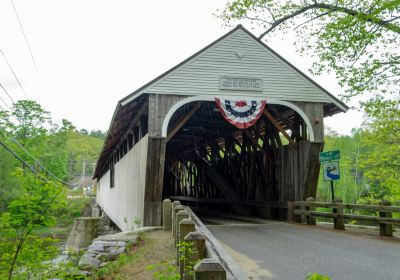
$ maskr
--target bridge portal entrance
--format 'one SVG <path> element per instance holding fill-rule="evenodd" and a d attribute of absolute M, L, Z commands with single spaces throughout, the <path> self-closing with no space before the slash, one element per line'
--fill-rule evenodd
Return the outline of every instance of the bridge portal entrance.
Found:
<path fill-rule="evenodd" d="M 165 160 L 163 182 L 163 199 L 168 197 L 197 208 L 239 214 L 260 216 L 269 218 L 286 219 L 287 201 L 304 199 L 309 196 L 315 196 L 319 172 L 318 153 L 322 150 L 323 144 L 309 141 L 314 139 L 314 134 L 308 118 L 304 119 L 300 114 L 305 113 L 292 104 L 266 104 L 261 116 L 253 126 L 243 129 L 237 128 L 222 117 L 220 110 L 214 101 L 199 100 L 187 103 L 179 107 L 167 119 Z"/>

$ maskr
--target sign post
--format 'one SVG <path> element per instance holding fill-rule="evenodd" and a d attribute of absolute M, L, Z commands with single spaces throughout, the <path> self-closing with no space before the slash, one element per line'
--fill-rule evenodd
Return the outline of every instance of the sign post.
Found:
<path fill-rule="evenodd" d="M 321 163 L 322 163 L 323 173 L 323 179 L 326 181 L 330 181 L 331 192 L 332 198 L 332 202 L 334 199 L 334 188 L 333 181 L 341 179 L 340 178 L 340 170 L 339 165 L 340 153 L 339 149 L 334 151 L 322 152 L 319 155 L 320 164 Z"/>

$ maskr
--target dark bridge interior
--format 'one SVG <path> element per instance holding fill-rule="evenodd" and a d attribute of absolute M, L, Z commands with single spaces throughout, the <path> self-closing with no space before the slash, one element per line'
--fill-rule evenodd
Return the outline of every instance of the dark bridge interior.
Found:
<path fill-rule="evenodd" d="M 320 164 L 313 159 L 322 148 L 322 144 L 316 145 L 308 141 L 307 128 L 302 118 L 292 109 L 284 106 L 267 104 L 264 113 L 254 126 L 247 129 L 238 129 L 226 121 L 221 115 L 214 102 L 192 102 L 180 108 L 173 116 L 170 122 L 167 141 L 163 188 L 163 198 L 170 197 L 197 208 L 240 214 L 248 214 L 271 218 L 285 219 L 287 201 L 304 198 L 315 194 Z"/>

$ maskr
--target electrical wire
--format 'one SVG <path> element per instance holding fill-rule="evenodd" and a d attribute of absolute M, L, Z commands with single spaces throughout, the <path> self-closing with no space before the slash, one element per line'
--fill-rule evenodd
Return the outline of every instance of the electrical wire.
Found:
<path fill-rule="evenodd" d="M 4 100 L 0 95 L 0 99 L 5 105 L 8 109 L 11 109 Z"/>
<path fill-rule="evenodd" d="M 41 75 L 35 59 L 32 51 L 28 40 L 24 29 L 22 23 L 15 5 L 13 0 L 10 0 L 11 2 L 20 27 L 24 38 L 30 54 L 32 60 L 39 78 L 43 92 L 46 98 L 47 98 L 47 93 L 45 89 Z"/>
<path fill-rule="evenodd" d="M 0 139 L 0 145 L 2 146 L 18 160 L 25 166 L 29 168 L 32 172 L 40 176 L 47 181 L 49 181 L 45 178 L 29 164 L 20 157 L 10 148 L 2 141 Z"/>
<path fill-rule="evenodd" d="M 7 137 L 0 131 L 0 134 L 5 138 L 12 141 L 13 142 L 21 149 L 38 165 L 48 174 L 55 179 L 61 183 L 69 186 L 72 187 L 78 186 L 80 183 L 81 182 L 71 184 L 71 183 L 66 182 L 60 178 L 58 177 L 44 166 L 35 158 L 34 158 L 32 154 L 31 154 L 16 140 L 12 138 L 11 139 Z M 18 157 L 18 155 L 14 152 L 12 150 L 10 151 L 10 148 L 6 148 L 5 143 L 1 144 L 19 160 L 21 161 L 28 166 L 30 165 L 24 161 L 23 160 L 22 158 Z M 34 172 L 37 174 L 40 174 L 36 172 Z"/>
<path fill-rule="evenodd" d="M 21 149 L 32 159 L 33 159 L 36 164 L 37 164 L 52 177 L 62 183 L 71 186 L 73 186 L 73 184 L 63 181 L 62 179 L 58 177 L 44 166 L 37 160 L 35 159 L 33 155 L 22 146 L 16 139 L 12 138 L 10 140 L 12 141 Z M 0 132 L 3 136 L 4 138 L 4 134 Z"/>
<path fill-rule="evenodd" d="M 28 95 L 27 94 L 19 80 L 11 65 L 3 52 L 1 48 L 0 50 L 0 54 L 1 53 L 4 59 L 12 73 L 14 77 L 21 89 L 27 99 L 29 99 Z"/>
<path fill-rule="evenodd" d="M 4 86 L 0 83 L 0 86 L 10 99 L 14 105 L 14 103 L 15 103 L 13 99 L 9 93 L 7 91 Z"/>

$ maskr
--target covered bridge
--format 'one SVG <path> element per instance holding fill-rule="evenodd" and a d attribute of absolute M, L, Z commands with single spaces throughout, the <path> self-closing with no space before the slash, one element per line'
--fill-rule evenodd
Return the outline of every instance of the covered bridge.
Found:
<path fill-rule="evenodd" d="M 97 202 L 118 227 L 124 230 L 130 229 L 135 219 L 140 219 L 144 225 L 161 225 L 161 199 L 171 197 L 199 207 L 274 218 L 285 218 L 285 202 L 295 200 L 301 200 L 309 196 L 315 196 L 319 172 L 318 154 L 323 148 L 324 133 L 323 118 L 347 110 L 347 106 L 305 75 L 240 25 L 176 66 L 121 100 L 116 107 L 103 148 L 96 166 L 94 176 L 97 180 Z"/>

